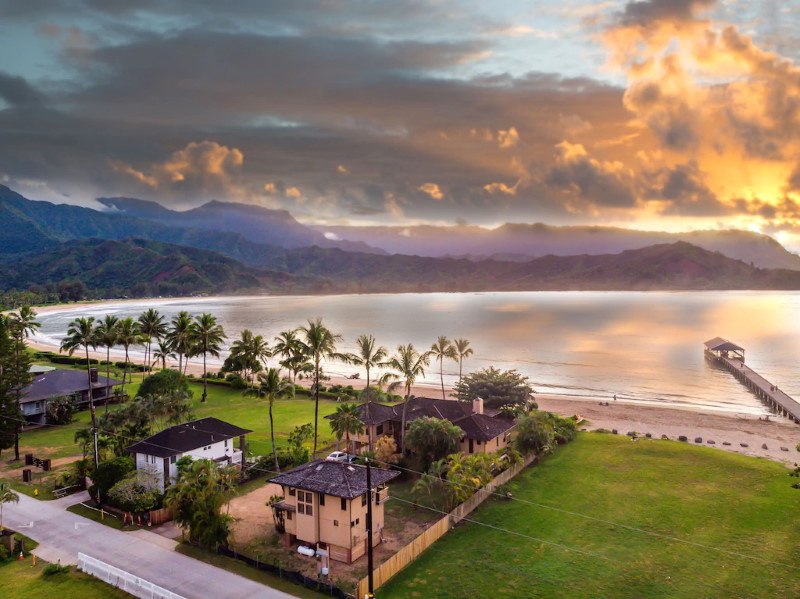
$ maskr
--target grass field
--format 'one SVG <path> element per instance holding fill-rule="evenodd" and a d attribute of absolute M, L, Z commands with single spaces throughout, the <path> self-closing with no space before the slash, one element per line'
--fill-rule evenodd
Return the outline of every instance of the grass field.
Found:
<path fill-rule="evenodd" d="M 0 565 L 0 597 L 18 599 L 40 599 L 52 597 L 60 597 L 66 599 L 88 599 L 131 598 L 132 596 L 97 579 L 72 569 L 67 573 L 61 573 L 49 576 L 44 576 L 43 571 L 47 563 L 39 559 L 36 566 L 32 566 L 32 560 L 28 558 L 23 561 L 11 561 Z"/>
<path fill-rule="evenodd" d="M 202 384 L 190 381 L 190 388 L 193 393 L 193 407 L 197 418 L 212 416 L 255 431 L 247 436 L 250 451 L 254 455 L 262 455 L 271 451 L 267 399 L 243 396 L 241 391 L 219 386 L 209 386 L 207 402 L 201 404 Z M 76 414 L 73 422 L 64 426 L 45 427 L 24 432 L 20 441 L 20 454 L 31 453 L 38 457 L 56 459 L 80 455 L 80 448 L 74 442 L 75 431 L 90 424 L 90 414 L 88 410 Z M 314 421 L 314 400 L 301 396 L 296 398 L 276 401 L 273 408 L 276 442 L 279 448 L 286 446 L 288 434 L 297 426 Z M 38 488 L 42 499 L 52 499 L 51 491 L 56 469 L 49 473 L 42 473 L 39 469 L 33 468 L 35 485 L 22 483 L 20 474 L 8 475 L 9 469 L 22 467 L 20 462 L 7 462 L 14 454 L 8 450 L 3 453 L 0 463 L 0 481 L 9 481 L 19 491 L 32 496 L 34 488 Z M 324 419 L 325 415 L 335 412 L 337 403 L 331 400 L 320 399 L 319 410 L 320 446 L 324 447 L 334 441 L 328 420 Z M 133 384 L 126 385 L 126 391 L 134 397 L 141 381 L 140 375 L 135 375 Z M 98 414 L 103 413 L 104 407 L 97 406 Z"/>
<path fill-rule="evenodd" d="M 518 500 L 490 499 L 472 515 L 472 520 L 517 532 L 519 536 L 470 522 L 453 530 L 378 591 L 382 598 L 436 597 L 451 598 L 515 597 L 575 597 L 655 598 L 738 597 L 777 598 L 800 597 L 800 527 L 797 520 L 800 497 L 785 467 L 769 461 L 668 441 L 632 442 L 625 437 L 589 433 L 559 450 L 536 467 L 526 470 L 505 487 Z M 619 524 L 688 541 L 683 543 L 616 525 Z"/>

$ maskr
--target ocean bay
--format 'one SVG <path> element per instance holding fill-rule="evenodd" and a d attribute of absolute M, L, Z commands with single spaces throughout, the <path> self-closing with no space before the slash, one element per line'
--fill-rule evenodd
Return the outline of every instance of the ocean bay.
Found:
<path fill-rule="evenodd" d="M 704 340 L 720 335 L 746 347 L 748 364 L 794 396 L 800 395 L 795 363 L 800 335 L 800 293 L 786 292 L 514 292 L 506 293 L 463 293 L 239 297 L 147 300 L 58 307 L 41 315 L 42 329 L 35 340 L 57 345 L 74 316 L 137 316 L 148 307 L 155 307 L 169 319 L 181 309 L 196 315 L 205 311 L 217 315 L 231 341 L 246 327 L 270 340 L 283 330 L 302 325 L 310 318 L 321 317 L 332 330 L 342 335 L 341 351 L 355 351 L 355 337 L 369 332 L 391 350 L 401 343 L 412 343 L 419 349 L 427 349 L 438 335 L 469 339 L 476 353 L 463 364 L 466 372 L 486 367 L 513 368 L 528 376 L 539 393 L 626 400 L 664 405 L 694 406 L 746 414 L 763 414 L 769 411 L 730 375 L 707 364 L 701 351 Z M 325 366 L 328 375 L 349 375 L 358 369 L 334 362 Z M 456 362 L 445 363 L 445 384 L 453 384 L 459 375 Z M 431 364 L 422 383 L 438 384 L 438 366 Z"/>

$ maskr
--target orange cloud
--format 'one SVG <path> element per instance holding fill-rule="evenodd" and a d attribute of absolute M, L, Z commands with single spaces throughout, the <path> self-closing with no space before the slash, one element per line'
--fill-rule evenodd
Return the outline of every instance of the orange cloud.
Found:
<path fill-rule="evenodd" d="M 441 190 L 438 184 L 429 182 L 428 182 L 418 187 L 418 189 L 429 196 L 433 199 L 438 201 L 444 199 L 444 194 Z"/>

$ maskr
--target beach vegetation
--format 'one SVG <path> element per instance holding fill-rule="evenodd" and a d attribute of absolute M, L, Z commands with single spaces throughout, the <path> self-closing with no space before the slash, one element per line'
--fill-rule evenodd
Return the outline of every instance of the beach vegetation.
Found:
<path fill-rule="evenodd" d="M 455 384 L 455 395 L 459 400 L 468 401 L 479 398 L 484 399 L 484 406 L 497 409 L 507 406 L 515 406 L 536 407 L 534 399 L 534 390 L 529 383 L 527 378 L 515 370 L 502 371 L 491 366 L 485 369 L 464 376 L 462 382 Z"/>

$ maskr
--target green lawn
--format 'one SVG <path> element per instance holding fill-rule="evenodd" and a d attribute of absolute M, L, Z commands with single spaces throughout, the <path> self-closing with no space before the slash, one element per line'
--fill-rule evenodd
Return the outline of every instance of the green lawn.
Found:
<path fill-rule="evenodd" d="M 0 597 L 19 599 L 40 599 L 52 597 L 61 597 L 65 599 L 89 599 L 128 598 L 132 596 L 97 579 L 72 569 L 67 573 L 62 573 L 44 577 L 43 571 L 47 563 L 41 560 L 37 560 L 37 565 L 33 567 L 31 557 L 21 561 L 11 561 L 0 565 Z"/>
<path fill-rule="evenodd" d="M 201 404 L 202 385 L 193 381 L 189 386 L 193 393 L 193 402 L 196 418 L 212 416 L 255 431 L 247 437 L 253 453 L 257 455 L 270 451 L 268 408 L 268 400 L 249 396 L 245 398 L 240 391 L 225 387 L 209 386 L 207 402 Z M 79 451 L 73 440 L 75 431 L 91 422 L 89 410 L 76 414 L 75 419 L 70 425 L 37 429 L 23 433 L 21 440 L 21 453 L 29 453 L 54 458 L 76 455 Z M 314 420 L 314 401 L 306 397 L 276 401 L 273 410 L 275 422 L 276 444 L 286 447 L 288 434 L 297 426 Z M 332 442 L 332 435 L 329 424 L 323 417 L 336 411 L 336 401 L 321 399 L 319 408 L 320 428 L 320 443 Z M 139 376 L 135 376 L 136 383 L 126 385 L 126 391 L 134 396 L 139 386 Z M 102 414 L 103 406 L 96 409 Z"/>
<path fill-rule="evenodd" d="M 588 433 L 511 481 L 505 488 L 518 500 L 490 499 L 472 515 L 473 520 L 520 533 L 526 538 L 468 522 L 450 532 L 380 590 L 381 598 L 438 597 L 580 597 L 651 598 L 742 597 L 775 598 L 800 597 L 800 527 L 797 523 L 800 491 L 792 488 L 787 469 L 778 463 L 670 441 L 632 442 L 625 437 Z M 691 545 L 617 526 L 614 522 L 706 546 Z M 524 502 L 532 502 L 575 512 L 571 515 Z M 605 522 L 583 518 L 575 514 L 587 515 Z M 754 558 L 787 564 L 764 563 Z M 744 558 L 715 548 L 748 556 Z"/>

